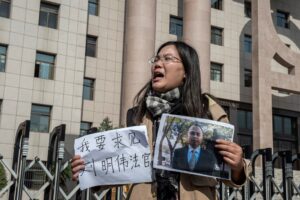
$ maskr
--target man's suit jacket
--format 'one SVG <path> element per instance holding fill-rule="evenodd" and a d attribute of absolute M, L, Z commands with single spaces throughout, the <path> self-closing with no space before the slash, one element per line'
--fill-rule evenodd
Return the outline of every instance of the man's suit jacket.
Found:
<path fill-rule="evenodd" d="M 174 169 L 178 169 L 183 170 L 195 172 L 200 172 L 204 174 L 211 175 L 213 174 L 215 167 L 216 163 L 217 165 L 216 159 L 214 154 L 207 150 L 201 148 L 201 152 L 199 157 L 193 170 L 189 170 L 188 157 L 188 152 L 189 148 L 190 147 L 186 146 L 178 149 L 175 149 L 173 157 L 172 166 Z"/>

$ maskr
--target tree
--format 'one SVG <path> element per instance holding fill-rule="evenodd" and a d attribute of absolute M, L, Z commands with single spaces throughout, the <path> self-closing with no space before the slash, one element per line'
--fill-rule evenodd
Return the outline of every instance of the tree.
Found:
<path fill-rule="evenodd" d="M 0 190 L 4 188 L 6 186 L 7 182 L 6 173 L 3 165 L 2 164 L 1 162 L 0 165 Z"/>
<path fill-rule="evenodd" d="M 101 131 L 106 131 L 114 129 L 113 126 L 112 121 L 108 118 L 110 117 L 105 117 L 101 123 L 100 124 L 100 128 L 99 126 L 98 131 L 103 132 Z"/>
<path fill-rule="evenodd" d="M 105 117 L 98 128 L 98 131 L 101 132 L 110 130 L 115 129 L 123 127 L 122 126 L 120 127 L 113 127 L 113 123 L 112 122 L 109 118 L 110 117 Z M 106 194 L 105 199 L 111 199 L 111 195 L 112 197 L 116 192 L 116 188 L 113 188 L 109 190 Z M 125 189 L 127 189 L 126 185 L 125 184 Z"/>
<path fill-rule="evenodd" d="M 158 160 L 159 164 L 162 164 L 163 141 L 166 140 L 169 149 L 170 155 L 169 153 L 171 164 L 173 158 L 172 156 L 176 146 L 179 143 L 184 144 L 186 139 L 185 140 L 184 136 L 187 132 L 188 128 L 191 126 L 192 122 L 189 120 L 179 118 L 175 117 L 171 117 L 169 116 L 166 120 L 166 125 L 163 130 L 163 135 L 161 140 L 159 144 L 159 151 Z"/>
<path fill-rule="evenodd" d="M 68 160 L 68 164 L 66 168 L 61 172 L 60 177 L 60 182 L 62 186 L 66 191 L 67 189 L 66 190 L 67 186 L 67 181 L 71 180 L 72 174 L 71 164 Z"/>

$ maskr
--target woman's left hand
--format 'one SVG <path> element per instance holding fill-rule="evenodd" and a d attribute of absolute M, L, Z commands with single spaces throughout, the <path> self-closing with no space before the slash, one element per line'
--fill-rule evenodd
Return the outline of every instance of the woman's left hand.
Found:
<path fill-rule="evenodd" d="M 237 144 L 236 143 L 220 139 L 216 141 L 216 145 L 215 146 L 219 151 L 219 153 L 223 156 L 223 160 L 231 167 L 232 171 L 232 178 L 234 181 L 235 182 L 240 182 L 243 177 L 244 164 L 243 159 L 243 151 L 241 147 Z"/>

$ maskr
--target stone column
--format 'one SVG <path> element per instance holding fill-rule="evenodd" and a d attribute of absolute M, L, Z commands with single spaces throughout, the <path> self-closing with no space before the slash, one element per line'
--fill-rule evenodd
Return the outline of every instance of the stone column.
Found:
<path fill-rule="evenodd" d="M 260 148 L 273 148 L 272 111 L 272 94 L 270 78 L 271 67 L 270 65 L 274 52 L 273 48 L 269 46 L 268 35 L 266 32 L 267 28 L 266 11 L 269 6 L 267 1 L 255 0 L 252 3 L 252 71 L 252 88 L 253 96 L 252 94 L 253 118 L 253 150 Z"/>
<path fill-rule="evenodd" d="M 150 71 L 150 67 L 148 63 L 149 58 L 154 55 L 155 47 L 156 1 L 157 0 L 126 0 L 125 11 L 125 27 L 124 50 L 123 61 L 122 84 L 121 107 L 121 125 L 125 125 L 126 119 L 126 115 L 128 108 L 133 107 L 133 101 L 134 97 L 137 93 L 150 79 L 151 75 Z"/>
<path fill-rule="evenodd" d="M 201 84 L 202 82 L 202 92 L 210 92 L 210 40 L 211 34 L 210 36 L 211 26 L 211 0 L 184 0 L 183 5 L 183 40 L 195 48 L 200 58 Z"/>

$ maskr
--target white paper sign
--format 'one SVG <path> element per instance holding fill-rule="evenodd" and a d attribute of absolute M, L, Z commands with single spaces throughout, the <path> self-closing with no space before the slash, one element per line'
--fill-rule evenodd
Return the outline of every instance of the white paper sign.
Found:
<path fill-rule="evenodd" d="M 152 172 L 151 157 L 147 134 L 146 126 L 135 126 L 133 127 L 125 128 L 91 134 L 76 139 L 74 145 L 75 155 L 79 155 L 85 160 L 85 169 L 79 173 L 79 181 L 81 190 L 91 187 L 101 185 L 110 185 L 123 184 L 147 182 L 151 182 L 152 180 L 151 176 Z"/>

